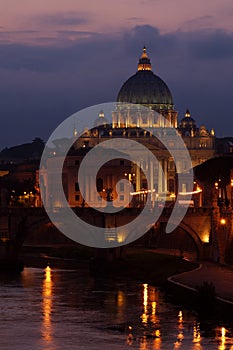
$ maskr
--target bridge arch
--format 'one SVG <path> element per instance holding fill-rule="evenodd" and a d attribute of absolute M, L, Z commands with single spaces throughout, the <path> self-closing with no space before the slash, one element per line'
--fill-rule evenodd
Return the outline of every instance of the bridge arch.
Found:
<path fill-rule="evenodd" d="M 200 238 L 197 232 L 189 225 L 183 221 L 177 226 L 174 221 L 173 225 L 178 227 L 179 228 L 189 236 L 192 240 L 195 246 L 197 255 L 197 258 L 202 258 L 203 254 L 203 243 Z M 167 223 L 169 219 L 169 217 L 163 217 L 159 219 L 158 223 Z M 174 231 L 170 233 L 172 234 L 175 230 Z"/>

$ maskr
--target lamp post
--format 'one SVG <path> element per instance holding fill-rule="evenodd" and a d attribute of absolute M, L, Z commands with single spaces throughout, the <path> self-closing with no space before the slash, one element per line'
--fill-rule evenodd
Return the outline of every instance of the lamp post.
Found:
<path fill-rule="evenodd" d="M 226 224 L 227 224 L 227 220 L 223 217 L 221 217 L 220 220 L 220 224 L 222 228 L 223 235 L 224 241 L 224 263 L 226 258 L 227 252 L 227 242 L 228 238 Z"/>
<path fill-rule="evenodd" d="M 199 207 L 202 207 L 202 189 L 198 186 L 197 185 L 197 190 L 199 194 Z"/>

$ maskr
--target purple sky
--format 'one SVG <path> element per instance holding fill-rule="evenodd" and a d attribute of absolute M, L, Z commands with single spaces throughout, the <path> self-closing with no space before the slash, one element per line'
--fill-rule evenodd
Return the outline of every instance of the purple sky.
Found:
<path fill-rule="evenodd" d="M 38 2 L 29 0 L 0 0 L 1 10 L 0 35 L 0 78 L 1 135 L 0 148 L 30 141 L 37 136 L 46 140 L 57 125 L 71 114 L 84 107 L 99 103 L 114 101 L 122 84 L 128 77 L 136 72 L 138 58 L 145 43 L 152 62 L 153 71 L 166 81 L 172 92 L 175 104 L 181 118 L 188 107 L 199 125 L 204 124 L 210 129 L 214 127 L 218 136 L 233 136 L 233 100 L 232 96 L 233 76 L 233 7 L 232 0 L 177 0 L 173 1 L 163 0 L 119 0 L 115 2 L 104 0 L 93 1 L 75 0 L 42 0 Z"/>

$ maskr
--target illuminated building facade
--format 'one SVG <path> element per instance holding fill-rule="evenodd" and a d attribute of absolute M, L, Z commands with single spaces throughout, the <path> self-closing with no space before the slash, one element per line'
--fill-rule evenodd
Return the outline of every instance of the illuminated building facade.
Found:
<path fill-rule="evenodd" d="M 134 190 L 138 195 L 135 204 L 146 199 L 148 185 L 142 170 L 143 168 L 149 168 L 152 191 L 151 200 L 153 206 L 164 199 L 174 201 L 177 193 L 176 176 L 176 166 L 172 156 L 159 140 L 155 138 L 150 130 L 157 128 L 161 133 L 166 132 L 166 128 L 174 128 L 182 137 L 190 153 L 193 168 L 198 165 L 215 156 L 215 139 L 214 130 L 208 131 L 204 126 L 198 127 L 195 120 L 191 117 L 191 113 L 187 110 L 184 117 L 178 123 L 178 113 L 175 109 L 171 92 L 166 83 L 153 72 L 150 60 L 144 47 L 142 55 L 139 60 L 137 72 L 124 83 L 118 94 L 116 107 L 111 116 L 105 116 L 104 110 L 100 112 L 92 129 L 84 132 L 74 144 L 72 149 L 67 156 L 63 169 L 63 179 L 64 191 L 71 206 L 86 206 L 80 193 L 77 177 L 79 165 L 85 153 L 100 143 L 109 139 L 118 138 L 125 138 L 139 142 L 149 149 L 158 160 L 165 176 L 159 176 L 158 171 L 141 156 L 141 168 L 124 160 L 124 155 L 119 155 L 119 158 L 106 165 L 97 180 L 87 179 L 86 193 L 89 201 L 96 204 L 97 198 L 92 198 L 92 193 L 88 188 L 96 181 L 98 192 L 109 200 L 106 194 L 110 190 L 112 199 L 116 199 L 115 184 L 119 179 L 126 178 L 133 184 Z M 48 174 L 45 169 L 43 174 L 44 182 L 44 189 L 51 206 L 59 206 L 59 194 L 57 199 L 49 199 L 49 187 L 53 184 L 52 174 Z M 182 166 L 183 172 L 188 174 L 189 169 L 184 160 Z M 120 195 L 123 205 L 125 201 L 123 187 Z M 183 191 L 192 191 L 194 188 L 187 188 L 184 181 Z M 140 159 L 140 153 L 135 149 L 136 154 Z M 54 162 L 52 157 L 47 161 Z M 141 106 L 148 107 L 142 110 Z"/>

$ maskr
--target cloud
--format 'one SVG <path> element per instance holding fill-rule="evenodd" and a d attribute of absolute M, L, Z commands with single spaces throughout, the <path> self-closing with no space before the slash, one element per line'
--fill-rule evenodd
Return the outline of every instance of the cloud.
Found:
<path fill-rule="evenodd" d="M 137 26 L 124 32 L 121 36 L 102 34 L 89 31 L 67 30 L 60 30 L 56 32 L 56 39 L 48 37 L 43 37 L 38 39 L 42 43 L 51 40 L 54 45 L 46 46 L 15 44 L 0 44 L 0 49 L 2 53 L 0 57 L 0 68 L 12 70 L 16 70 L 23 69 L 31 71 L 42 72 L 56 71 L 73 68 L 77 62 L 77 58 L 84 66 L 88 63 L 95 68 L 97 58 L 102 61 L 101 70 L 105 67 L 113 65 L 115 61 L 126 61 L 126 67 L 134 54 L 140 55 L 141 49 L 145 44 L 148 48 L 148 51 L 156 57 L 156 61 L 160 62 L 165 61 L 170 61 L 171 66 L 180 62 L 184 63 L 186 60 L 213 61 L 220 58 L 222 60 L 231 58 L 233 54 L 233 33 L 225 32 L 221 30 L 211 31 L 205 30 L 193 32 L 185 32 L 179 31 L 167 34 L 161 34 L 157 28 L 147 25 Z M 62 43 L 66 43 L 65 48 Z M 117 55 L 115 60 L 114 54 Z"/>
<path fill-rule="evenodd" d="M 90 22 L 90 15 L 78 14 L 80 13 L 63 12 L 65 13 L 59 13 L 42 15 L 34 17 L 33 21 L 40 24 L 44 24 L 52 26 L 79 26 Z"/>
<path fill-rule="evenodd" d="M 204 31 L 199 31 L 195 33 L 195 36 L 193 36 L 193 40 L 189 43 L 190 50 L 194 57 L 207 60 L 222 59 L 229 58 L 233 56 L 233 32 L 226 32 L 222 30 L 208 30 Z"/>
<path fill-rule="evenodd" d="M 5 130 L 1 137 L 2 147 L 19 142 L 30 141 L 33 137 L 38 136 L 46 139 L 55 127 L 64 119 L 72 113 L 84 107 L 99 103 L 114 101 L 121 86 L 128 77 L 136 72 L 138 58 L 141 54 L 142 49 L 145 44 L 152 63 L 153 71 L 166 81 L 172 92 L 180 117 L 188 106 L 199 125 L 203 124 L 210 128 L 215 127 L 218 135 L 233 134 L 229 112 L 233 110 L 232 91 L 233 78 L 230 73 L 232 69 L 232 38 L 233 34 L 222 31 L 201 30 L 197 32 L 187 32 L 179 31 L 168 34 L 161 34 L 157 28 L 147 25 L 133 27 L 120 35 L 97 34 L 92 32 L 69 30 L 61 30 L 57 32 L 57 41 L 48 37 L 41 37 L 39 44 L 30 45 L 0 44 L 0 67 L 1 77 L 0 86 L 1 130 Z M 46 44 L 51 39 L 52 44 Z"/>
<path fill-rule="evenodd" d="M 17 30 L 7 31 L 3 30 L 5 31 L 0 31 L 0 35 L 16 34 L 30 34 L 39 33 L 39 31 L 37 30 Z"/>
<path fill-rule="evenodd" d="M 189 31 L 198 29 L 203 28 L 203 29 L 206 28 L 213 23 L 214 19 L 214 16 L 209 15 L 205 15 L 203 16 L 197 17 L 190 20 L 184 21 L 180 28 L 178 29 L 186 31 L 187 30 Z"/>
<path fill-rule="evenodd" d="M 126 18 L 126 20 L 138 22 L 140 22 L 146 20 L 142 17 L 128 17 L 130 18 Z"/>

